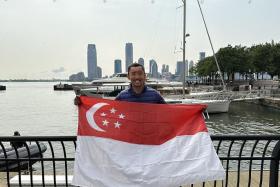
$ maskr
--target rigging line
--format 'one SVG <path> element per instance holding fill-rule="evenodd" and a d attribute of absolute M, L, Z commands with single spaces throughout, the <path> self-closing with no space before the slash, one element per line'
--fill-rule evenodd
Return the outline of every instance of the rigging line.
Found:
<path fill-rule="evenodd" d="M 182 7 L 184 5 L 180 5 L 182 6 L 179 6 L 176 8 L 174 26 L 175 30 L 174 28 L 174 45 L 175 43 L 174 50 L 174 54 L 176 54 L 180 52 L 182 52 L 182 46 L 180 30 L 176 29 L 179 27 L 177 23 L 177 19 L 178 19 L 182 20 L 181 19 L 181 16 L 180 17 L 180 18 L 178 18 L 179 16 L 178 11 L 178 9 Z M 178 60 L 178 56 L 177 58 L 176 60 Z M 180 12 L 180 16 L 181 14 Z M 180 34 L 180 38 L 179 36 Z M 175 55 L 177 56 L 179 55 Z M 179 43 L 181 44 L 178 44 Z"/>
<path fill-rule="evenodd" d="M 219 73 L 223 86 L 223 90 L 225 90 L 225 86 L 224 79 L 223 79 L 219 64 L 218 63 L 214 49 L 211 39 L 206 23 L 202 10 L 199 0 L 197 0 L 197 1 L 200 11 L 204 24 L 208 37 L 211 47 L 215 61 L 218 69 L 218 73 Z"/>
<path fill-rule="evenodd" d="M 160 19 L 163 12 L 163 6 L 162 4 L 159 8 L 158 12 L 155 14 L 157 15 L 153 23 L 154 28 L 154 32 L 151 34 L 153 35 L 152 39 L 150 43 L 150 45 L 147 45 L 149 46 L 145 48 L 144 54 L 143 58 L 147 58 L 146 59 L 150 58 L 150 60 L 153 59 L 156 61 L 158 61 L 153 57 L 155 57 L 154 53 L 155 53 L 154 49 L 156 48 L 155 45 L 156 41 L 159 39 L 159 35 L 158 33 L 159 31 Z M 158 62 L 157 63 L 158 65 Z"/>

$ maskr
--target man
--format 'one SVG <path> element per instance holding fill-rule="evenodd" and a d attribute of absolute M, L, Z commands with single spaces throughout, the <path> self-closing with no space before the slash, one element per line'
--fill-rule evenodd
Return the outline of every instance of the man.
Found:
<path fill-rule="evenodd" d="M 134 102 L 149 103 L 153 103 L 164 104 L 166 103 L 162 97 L 157 91 L 152 88 L 145 86 L 146 76 L 144 67 L 140 64 L 136 63 L 132 63 L 128 68 L 128 78 L 131 82 L 130 86 L 128 89 L 124 90 L 121 92 L 119 94 L 115 99 L 115 100 L 124 101 Z"/>
<path fill-rule="evenodd" d="M 119 93 L 115 100 L 121 101 L 136 102 L 147 103 L 151 103 L 166 104 L 165 100 L 162 97 L 155 89 L 146 86 L 145 84 L 146 80 L 146 76 L 144 67 L 140 64 L 136 63 L 132 63 L 128 68 L 128 78 L 131 82 L 130 87 L 127 89 Z M 80 98 L 77 96 L 74 101 L 74 104 L 77 105 L 81 104 Z"/>
<path fill-rule="evenodd" d="M 20 147 L 24 147 L 25 143 L 24 141 L 11 141 L 10 145 L 15 149 L 22 148 Z M 14 134 L 14 136 L 21 136 L 19 132 L 17 131 L 15 131 Z"/>

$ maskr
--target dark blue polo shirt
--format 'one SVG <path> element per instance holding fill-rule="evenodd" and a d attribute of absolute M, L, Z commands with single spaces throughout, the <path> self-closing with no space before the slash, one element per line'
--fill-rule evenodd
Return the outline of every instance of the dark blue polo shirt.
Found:
<path fill-rule="evenodd" d="M 118 95 L 115 99 L 115 100 L 133 102 L 149 103 L 153 103 L 164 104 L 166 103 L 162 97 L 155 89 L 145 86 L 143 91 L 139 94 L 136 94 L 133 90 L 131 86 L 128 89 L 124 90 L 118 94 Z"/>

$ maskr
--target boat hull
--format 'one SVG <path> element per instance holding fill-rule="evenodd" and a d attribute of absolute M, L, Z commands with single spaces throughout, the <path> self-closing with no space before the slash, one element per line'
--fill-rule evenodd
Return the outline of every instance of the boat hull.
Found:
<path fill-rule="evenodd" d="M 205 104 L 209 107 L 207 107 L 207 112 L 210 113 L 225 113 L 229 111 L 230 100 L 209 100 L 191 99 L 166 99 L 166 102 L 169 103 L 187 104 Z"/>
<path fill-rule="evenodd" d="M 16 150 L 12 148 L 9 148 L 5 149 L 5 153 L 1 148 L 0 151 L 0 172 L 10 171 L 14 171 L 23 170 L 27 169 L 35 163 L 38 161 L 32 160 L 34 158 L 42 158 L 43 154 L 47 149 L 46 145 L 42 143 L 39 143 L 39 147 L 37 144 L 28 145 L 28 148 L 24 147 L 17 148 Z M 23 158 L 27 158 L 27 159 L 31 158 L 31 160 L 20 160 L 22 161 L 18 160 Z M 12 159 L 13 160 L 8 160 L 8 159 Z"/>

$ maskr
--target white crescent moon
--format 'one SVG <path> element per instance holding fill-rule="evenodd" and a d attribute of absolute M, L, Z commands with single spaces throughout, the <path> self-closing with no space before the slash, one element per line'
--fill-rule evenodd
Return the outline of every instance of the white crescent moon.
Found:
<path fill-rule="evenodd" d="M 98 103 L 94 105 L 86 112 L 86 117 L 88 122 L 91 127 L 97 131 L 105 132 L 105 130 L 101 129 L 96 123 L 93 116 L 94 116 L 95 112 L 102 107 L 109 104 L 106 103 Z"/>

